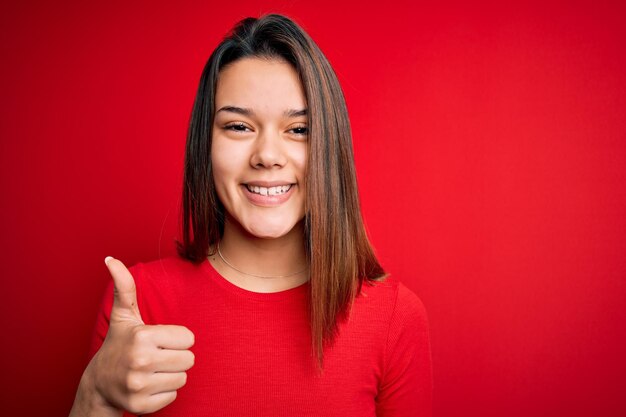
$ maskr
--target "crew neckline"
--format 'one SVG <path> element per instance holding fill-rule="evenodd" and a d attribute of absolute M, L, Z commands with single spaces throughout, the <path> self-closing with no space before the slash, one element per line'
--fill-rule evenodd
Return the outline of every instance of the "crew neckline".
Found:
<path fill-rule="evenodd" d="M 231 293 L 248 298 L 261 301 L 278 301 L 290 299 L 301 296 L 306 296 L 308 293 L 310 285 L 309 281 L 289 289 L 280 291 L 267 293 L 251 291 L 238 286 L 228 280 L 219 273 L 213 266 L 207 258 L 201 265 L 207 272 L 215 283 L 225 290 Z"/>

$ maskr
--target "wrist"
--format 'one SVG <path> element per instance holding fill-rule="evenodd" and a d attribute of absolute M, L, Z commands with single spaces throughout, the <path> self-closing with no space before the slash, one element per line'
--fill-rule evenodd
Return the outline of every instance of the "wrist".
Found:
<path fill-rule="evenodd" d="M 98 392 L 90 363 L 84 372 L 81 378 L 72 409 L 71 409 L 69 417 L 122 417 L 122 410 L 117 409 L 107 402 L 105 398 Z"/>

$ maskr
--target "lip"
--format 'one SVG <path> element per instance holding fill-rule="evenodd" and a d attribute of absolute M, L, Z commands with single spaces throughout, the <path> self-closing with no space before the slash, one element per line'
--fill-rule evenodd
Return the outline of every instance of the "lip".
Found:
<path fill-rule="evenodd" d="M 247 185 L 263 187 L 269 188 L 272 187 L 290 185 L 294 185 L 294 183 L 285 181 L 251 181 L 249 182 L 243 183 L 244 186 Z"/>
<path fill-rule="evenodd" d="M 289 200 L 296 187 L 294 183 L 276 182 L 263 182 L 256 181 L 240 185 L 244 194 L 250 203 L 257 206 L 266 207 L 277 207 Z M 291 185 L 290 189 L 286 193 L 278 195 L 269 195 L 265 196 L 248 191 L 247 185 L 263 187 L 273 187 L 287 185 Z"/>

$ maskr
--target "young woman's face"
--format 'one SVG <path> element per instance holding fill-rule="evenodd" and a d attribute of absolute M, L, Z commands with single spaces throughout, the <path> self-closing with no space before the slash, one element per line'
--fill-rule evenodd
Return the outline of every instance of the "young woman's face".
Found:
<path fill-rule="evenodd" d="M 217 194 L 228 214 L 228 221 L 236 221 L 251 235 L 263 238 L 278 238 L 290 232 L 304 218 L 305 194 L 304 182 L 307 156 L 307 137 L 308 131 L 306 111 L 307 105 L 303 89 L 296 70 L 285 61 L 254 58 L 243 58 L 225 67 L 219 74 L 215 100 L 215 117 L 212 129 L 212 145 L 211 154 L 213 174 Z"/>

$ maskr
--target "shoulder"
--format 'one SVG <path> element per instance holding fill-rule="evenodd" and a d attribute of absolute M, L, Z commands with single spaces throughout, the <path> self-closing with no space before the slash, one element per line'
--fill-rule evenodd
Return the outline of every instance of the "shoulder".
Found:
<path fill-rule="evenodd" d="M 397 280 L 391 279 L 388 283 L 389 288 L 393 288 L 393 306 L 392 311 L 388 318 L 382 369 L 377 398 L 377 415 L 431 415 L 432 391 L 432 364 L 428 321 L 424 305 L 420 299 L 413 291 Z"/>
<path fill-rule="evenodd" d="M 365 281 L 357 298 L 368 303 L 374 303 L 381 307 L 385 307 L 390 310 L 392 316 L 399 320 L 411 320 L 426 321 L 426 311 L 424 305 L 419 297 L 410 289 L 394 276 L 389 276 L 380 281 Z"/>
<path fill-rule="evenodd" d="M 401 346 L 407 347 L 412 346 L 423 348 L 429 344 L 429 325 L 426 310 L 421 300 L 414 292 L 393 276 L 389 276 L 383 282 L 375 282 L 364 287 L 364 294 L 373 299 L 377 299 L 375 308 L 384 314 L 387 330 L 387 350 L 393 350 Z"/>
<path fill-rule="evenodd" d="M 394 310 L 394 314 L 399 321 L 406 321 L 427 326 L 427 314 L 424 305 L 419 297 L 411 290 L 402 283 L 398 283 L 398 288 L 396 298 L 396 304 Z"/>
<path fill-rule="evenodd" d="M 178 311 L 183 311 L 187 303 L 191 309 L 191 300 L 195 300 L 199 293 L 205 293 L 204 288 L 207 282 L 206 264 L 196 264 L 179 257 L 173 256 L 135 264 L 128 269 L 135 280 L 138 303 L 144 317 L 147 321 L 164 320 L 170 321 L 170 317 Z"/>
<path fill-rule="evenodd" d="M 381 342 L 389 347 L 403 340 L 409 343 L 426 340 L 428 336 L 428 320 L 424 305 L 418 296 L 414 292 L 393 276 L 388 276 L 384 280 L 364 282 L 360 292 L 355 299 L 351 312 L 353 322 L 357 322 L 382 338 Z"/>
<path fill-rule="evenodd" d="M 141 288 L 147 289 L 156 287 L 160 290 L 182 286 L 186 286 L 206 276 L 206 269 L 204 264 L 195 264 L 190 261 L 177 256 L 170 256 L 155 260 L 136 263 L 128 269 L 134 278 L 139 292 Z"/>

